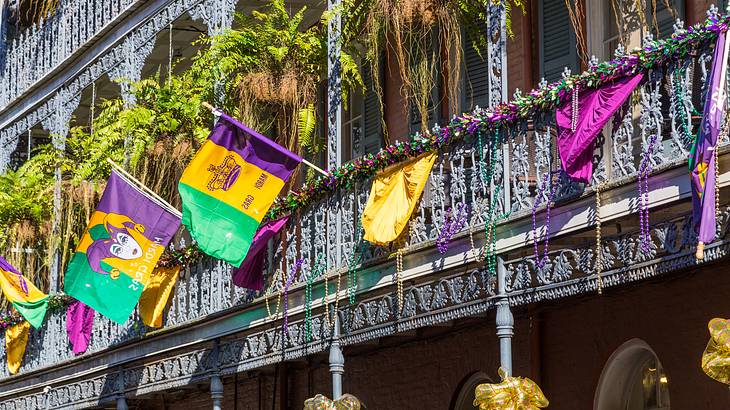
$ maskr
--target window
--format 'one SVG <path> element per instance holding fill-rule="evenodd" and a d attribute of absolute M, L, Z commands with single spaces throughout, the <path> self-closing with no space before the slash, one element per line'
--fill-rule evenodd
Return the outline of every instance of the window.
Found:
<path fill-rule="evenodd" d="M 670 410 L 669 385 L 669 379 L 656 355 L 646 343 L 638 339 L 633 339 L 620 346 L 609 359 L 601 375 L 595 399 L 594 409 L 599 410 Z"/>
<path fill-rule="evenodd" d="M 579 67 L 576 45 L 576 38 L 566 5 L 565 0 L 539 0 L 538 5 L 540 44 L 540 75 L 549 82 L 559 80 L 565 67 L 569 68 L 574 74 L 579 71 Z"/>
<path fill-rule="evenodd" d="M 452 401 L 452 410 L 474 410 L 475 408 L 473 403 L 475 399 L 475 389 L 479 384 L 488 383 L 492 383 L 491 379 L 483 372 L 476 372 L 462 381 L 456 395 Z"/>
<path fill-rule="evenodd" d="M 471 39 L 464 33 L 462 36 L 462 42 L 464 50 L 463 55 L 463 62 L 464 68 L 462 92 L 462 109 L 459 111 L 471 111 L 477 106 L 484 108 L 489 107 L 489 75 L 487 59 L 488 57 L 488 50 L 486 46 L 479 46 L 477 51 Z M 485 36 L 488 34 L 486 22 L 480 24 L 479 29 Z"/>
<path fill-rule="evenodd" d="M 684 20 L 684 0 L 656 0 L 656 11 L 651 0 L 644 0 L 640 2 L 624 0 L 587 0 L 587 9 L 588 55 L 594 55 L 601 61 L 606 61 L 613 57 L 617 45 L 622 44 L 627 51 L 641 46 L 644 36 L 648 33 L 652 33 L 655 38 L 668 38 L 673 32 L 673 27 L 677 19 Z"/>
<path fill-rule="evenodd" d="M 379 98 L 375 90 L 375 79 L 372 74 L 371 64 L 367 63 L 362 69 L 365 88 L 364 94 L 358 90 L 350 93 L 347 107 L 343 116 L 343 137 L 346 151 L 350 157 L 346 159 L 357 158 L 369 153 L 373 154 L 378 152 L 383 145 L 382 118 Z"/>

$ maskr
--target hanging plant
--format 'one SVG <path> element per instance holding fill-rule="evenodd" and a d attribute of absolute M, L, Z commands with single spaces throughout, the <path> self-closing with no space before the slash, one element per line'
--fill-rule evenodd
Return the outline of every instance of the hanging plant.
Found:
<path fill-rule="evenodd" d="M 260 11 L 255 11 L 250 15 L 240 14 L 237 18 L 239 27 L 206 41 L 211 46 L 196 62 L 197 70 L 216 73 L 215 80 L 228 90 L 227 100 L 219 104 L 235 113 L 245 124 L 270 136 L 290 150 L 296 152 L 319 153 L 325 145 L 323 139 L 316 134 L 317 112 L 315 106 L 318 88 L 325 81 L 327 74 L 327 52 L 326 35 L 320 23 L 303 30 L 306 6 L 291 14 L 282 0 L 272 0 Z M 353 59 L 346 52 L 342 58 L 342 80 L 346 87 L 363 88 L 362 80 Z"/>
<path fill-rule="evenodd" d="M 443 80 L 447 90 L 447 103 L 450 112 L 456 112 L 460 95 L 463 52 L 465 46 L 462 42 L 462 32 L 466 33 L 472 46 L 479 50 L 487 44 L 487 34 L 484 29 L 488 24 L 490 2 L 470 0 L 344 0 L 343 5 L 346 18 L 343 30 L 346 45 L 362 42 L 366 47 L 365 55 L 374 73 L 381 72 L 381 55 L 391 56 L 395 59 L 386 63 L 398 76 L 402 82 L 401 94 L 407 105 L 414 107 L 420 120 L 421 130 L 425 132 L 428 128 L 429 111 L 433 109 L 432 95 L 437 83 Z M 508 32 L 511 36 L 511 15 L 512 5 L 524 11 L 524 0 L 507 0 L 505 5 L 508 22 Z M 375 75 L 375 87 L 380 97 L 382 110 L 382 85 Z"/>

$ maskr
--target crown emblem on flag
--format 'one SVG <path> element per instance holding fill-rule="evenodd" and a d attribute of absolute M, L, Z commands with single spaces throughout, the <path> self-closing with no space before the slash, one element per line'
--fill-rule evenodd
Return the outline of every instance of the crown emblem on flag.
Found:
<path fill-rule="evenodd" d="M 207 184 L 207 188 L 211 191 L 220 190 L 227 191 L 236 181 L 241 171 L 241 166 L 237 164 L 233 156 L 229 155 L 224 158 L 222 163 L 217 166 L 210 164 L 207 171 L 211 172 L 211 176 Z"/>

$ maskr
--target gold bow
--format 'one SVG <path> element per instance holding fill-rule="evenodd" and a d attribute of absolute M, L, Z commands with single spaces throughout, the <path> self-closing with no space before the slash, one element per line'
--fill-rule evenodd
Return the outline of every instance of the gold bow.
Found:
<path fill-rule="evenodd" d="M 314 398 L 307 399 L 304 404 L 304 410 L 361 410 L 361 402 L 354 396 L 349 394 L 345 394 L 339 399 L 334 401 L 321 394 L 317 394 Z"/>
<path fill-rule="evenodd" d="M 711 337 L 702 356 L 702 369 L 708 376 L 722 383 L 730 385 L 730 325 L 729 321 L 725 319 L 715 318 L 709 322 L 708 327 Z"/>
<path fill-rule="evenodd" d="M 475 399 L 473 404 L 481 410 L 536 410 L 547 407 L 549 403 L 537 384 L 528 378 L 514 377 L 508 376 L 504 370 L 500 367 L 499 372 L 502 382 L 498 384 L 481 384 L 476 387 L 475 392 Z"/>

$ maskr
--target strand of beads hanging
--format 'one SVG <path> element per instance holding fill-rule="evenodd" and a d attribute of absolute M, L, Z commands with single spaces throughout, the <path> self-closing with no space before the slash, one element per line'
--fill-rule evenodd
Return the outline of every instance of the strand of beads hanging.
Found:
<path fill-rule="evenodd" d="M 598 294 L 601 295 L 603 291 L 603 281 L 602 277 L 603 263 L 602 238 L 601 197 L 602 183 L 597 183 L 595 191 L 595 216 L 596 220 L 595 229 L 596 240 L 595 249 L 595 264 L 597 287 Z"/>
<path fill-rule="evenodd" d="M 396 252 L 396 292 L 397 308 L 396 312 L 398 317 L 401 317 L 403 309 L 403 303 L 404 299 L 403 294 L 403 283 L 402 279 L 403 265 L 403 248 L 399 248 Z"/>
<path fill-rule="evenodd" d="M 571 111 L 571 132 L 575 132 L 577 128 L 578 117 L 579 113 L 579 87 L 580 86 L 576 85 L 572 92 Z"/>
<path fill-rule="evenodd" d="M 490 191 L 498 158 L 498 152 L 500 140 L 498 130 L 494 130 L 491 134 L 492 138 L 489 142 L 488 149 L 490 154 L 489 165 L 486 171 L 484 165 L 486 155 L 484 151 L 483 137 L 484 131 L 477 131 L 477 144 L 480 159 L 479 166 L 484 192 L 491 192 L 490 200 L 486 201 L 487 206 L 483 214 L 485 222 L 485 232 L 486 238 L 485 243 L 481 249 L 478 258 L 474 247 L 473 234 L 473 224 L 470 228 L 470 243 L 472 247 L 472 252 L 475 258 L 478 262 L 487 261 L 487 271 L 492 274 L 496 274 L 496 225 L 500 220 L 505 219 L 509 216 L 509 212 L 501 215 L 497 215 L 497 210 L 502 187 L 502 184 L 495 184 L 494 190 Z"/>
<path fill-rule="evenodd" d="M 467 206 L 463 203 L 459 202 L 456 207 L 456 213 L 453 212 L 453 208 L 449 208 L 447 211 L 443 226 L 440 230 L 436 242 L 436 246 L 440 254 L 443 255 L 447 252 L 449 243 L 453 236 L 463 228 L 466 223 L 467 217 Z"/>
<path fill-rule="evenodd" d="M 640 236 L 640 247 L 643 254 L 648 255 L 650 251 L 651 241 L 649 219 L 649 199 L 648 178 L 652 170 L 651 157 L 655 145 L 657 140 L 657 134 L 653 134 L 649 139 L 648 143 L 641 160 L 637 177 L 639 192 L 639 214 Z"/>
<path fill-rule="evenodd" d="M 365 248 L 365 242 L 363 238 L 363 230 L 361 220 L 357 226 L 355 237 L 358 241 L 358 244 L 354 244 L 348 266 L 348 292 L 349 304 L 352 305 L 355 303 L 355 299 L 358 283 L 358 267 L 362 261 Z"/>
<path fill-rule="evenodd" d="M 298 259 L 295 263 L 290 274 L 288 275 L 283 291 L 282 300 L 283 298 L 283 331 L 285 335 L 288 334 L 288 291 L 295 278 L 299 272 L 304 261 L 304 259 Z"/>
<path fill-rule="evenodd" d="M 274 273 L 272 282 L 268 289 L 265 292 L 265 304 L 267 312 L 267 316 L 268 320 L 274 320 L 277 318 L 280 311 L 281 303 L 281 293 L 277 292 L 277 298 L 276 307 L 273 316 L 270 308 L 269 299 L 272 293 L 274 293 L 277 287 L 276 283 L 278 280 L 283 288 L 284 283 L 286 280 L 283 270 L 279 269 Z"/>
<path fill-rule="evenodd" d="M 535 200 L 533 204 L 532 213 L 532 232 L 534 248 L 535 269 L 539 271 L 543 269 L 548 259 L 551 219 L 551 209 L 558 184 L 553 184 L 551 178 L 554 172 L 546 172 L 543 176 L 542 183 L 538 188 Z M 540 256 L 538 243 L 539 239 L 537 231 L 536 216 L 537 210 L 543 199 L 546 193 L 547 188 L 546 216 L 545 217 L 545 236 L 542 256 Z M 548 185 L 551 188 L 547 189 Z"/>
<path fill-rule="evenodd" d="M 681 78 L 685 76 L 687 70 L 680 66 L 675 71 L 673 82 L 674 93 L 669 93 L 676 112 L 675 113 L 681 135 L 681 140 L 685 140 L 691 144 L 692 134 L 688 127 L 692 125 L 689 123 L 685 106 L 685 94 L 681 88 Z M 691 107 L 694 111 L 694 106 Z"/>
<path fill-rule="evenodd" d="M 341 288 L 341 282 L 342 270 L 337 269 L 337 278 L 336 291 L 334 299 L 334 309 L 332 315 L 330 314 L 329 297 L 329 276 L 328 272 L 325 272 L 324 277 L 325 278 L 324 282 L 325 294 L 323 300 L 323 305 L 325 312 L 325 319 L 330 329 L 334 327 L 335 321 L 334 315 L 336 315 L 339 309 L 339 305 Z"/>
<path fill-rule="evenodd" d="M 325 269 L 324 264 L 324 254 L 320 253 L 317 257 L 311 272 L 306 278 L 305 293 L 305 338 L 308 343 L 312 340 L 312 309 L 313 297 L 312 293 L 314 280 L 322 275 Z"/>

